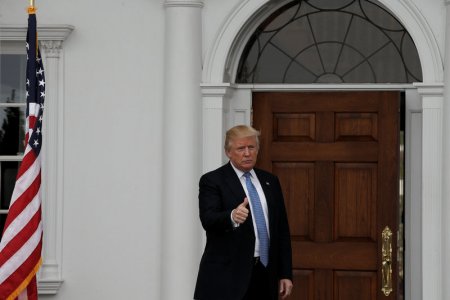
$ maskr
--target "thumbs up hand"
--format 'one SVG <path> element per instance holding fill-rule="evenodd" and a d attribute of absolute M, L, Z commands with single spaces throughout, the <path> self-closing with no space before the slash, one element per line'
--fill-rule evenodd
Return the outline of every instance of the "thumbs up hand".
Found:
<path fill-rule="evenodd" d="M 248 208 L 247 207 L 249 202 L 248 201 L 247 197 L 245 197 L 243 202 L 235 208 L 232 212 L 232 217 L 235 223 L 241 224 L 244 223 L 248 216 L 249 212 Z"/>

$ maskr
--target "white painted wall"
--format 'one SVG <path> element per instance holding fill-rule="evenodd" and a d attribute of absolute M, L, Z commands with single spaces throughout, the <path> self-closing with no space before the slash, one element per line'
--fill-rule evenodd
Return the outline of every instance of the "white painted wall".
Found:
<path fill-rule="evenodd" d="M 76 28 L 64 43 L 64 130 L 63 243 L 62 273 L 64 282 L 57 296 L 43 296 L 39 299 L 65 300 L 96 299 L 120 300 L 127 299 L 161 299 L 161 268 L 165 267 L 161 259 L 161 212 L 162 192 L 163 120 L 164 29 L 165 19 L 164 0 L 98 0 L 94 1 L 36 0 L 38 24 L 70 24 Z M 245 0 L 204 0 L 203 15 L 203 36 L 202 55 L 205 60 L 224 24 L 236 6 Z M 420 10 L 433 32 L 433 36 L 443 53 L 444 45 L 445 13 L 443 0 L 412 0 Z M 0 0 L 0 24 L 26 24 L 26 0 Z M 184 145 L 173 145 L 182 151 Z M 196 214 L 192 222 L 199 222 Z M 185 259 L 198 260 L 199 256 Z M 186 295 L 186 299 L 192 299 L 192 295 Z"/>
<path fill-rule="evenodd" d="M 65 128 L 64 145 L 65 151 L 64 156 L 63 277 L 65 281 L 57 296 L 43 296 L 39 299 L 87 300 L 92 299 L 159 299 L 160 273 L 160 237 L 161 185 L 162 125 L 164 13 L 163 1 L 145 0 L 121 1 L 107 0 L 88 1 L 53 1 L 37 0 L 37 24 L 70 24 L 76 28 L 64 44 Z M 26 1 L 2 0 L 0 4 L 0 24 L 26 24 Z"/>

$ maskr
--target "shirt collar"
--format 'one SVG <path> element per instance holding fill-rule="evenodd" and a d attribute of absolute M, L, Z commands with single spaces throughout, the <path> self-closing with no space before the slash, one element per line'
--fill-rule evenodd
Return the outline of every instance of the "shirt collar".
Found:
<path fill-rule="evenodd" d="M 236 174 L 237 174 L 238 178 L 242 178 L 245 172 L 244 172 L 241 170 L 240 170 L 234 166 L 232 162 L 230 160 L 230 163 Z M 251 175 L 251 177 L 256 178 L 256 174 L 254 170 L 254 169 L 250 170 L 249 172 Z"/>

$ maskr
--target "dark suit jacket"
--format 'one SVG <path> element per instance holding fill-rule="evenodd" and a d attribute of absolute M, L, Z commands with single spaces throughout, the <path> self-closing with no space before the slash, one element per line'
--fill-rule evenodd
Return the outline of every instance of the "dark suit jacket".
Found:
<path fill-rule="evenodd" d="M 194 299 L 205 300 L 241 300 L 245 294 L 250 281 L 253 264 L 255 237 L 251 213 L 245 222 L 235 229 L 230 219 L 231 211 L 237 207 L 243 201 L 246 196 L 240 181 L 230 163 L 221 167 L 202 176 L 199 185 L 199 201 L 200 219 L 207 236 L 207 241 L 201 261 L 195 290 Z M 271 296 L 276 300 L 278 291 L 278 281 L 285 278 L 292 279 L 292 260 L 290 236 L 284 201 L 280 184 L 277 177 L 262 170 L 254 169 L 263 189 L 267 201 L 270 237 L 269 263 L 268 267 L 271 285 Z"/>

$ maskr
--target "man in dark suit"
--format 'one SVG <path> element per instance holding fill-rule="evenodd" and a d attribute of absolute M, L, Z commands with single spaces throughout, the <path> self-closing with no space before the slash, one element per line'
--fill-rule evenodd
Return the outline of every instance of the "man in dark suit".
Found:
<path fill-rule="evenodd" d="M 277 300 L 279 293 L 283 299 L 290 295 L 292 288 L 292 256 L 289 229 L 281 187 L 277 177 L 265 171 L 254 168 L 259 150 L 259 132 L 250 126 L 240 125 L 227 130 L 225 145 L 225 151 L 230 161 L 225 165 L 202 176 L 199 185 L 199 199 L 200 219 L 206 232 L 207 241 L 200 264 L 194 298 L 200 300 Z"/>

